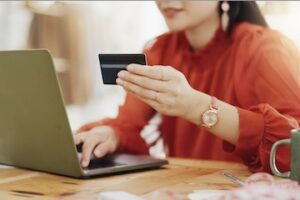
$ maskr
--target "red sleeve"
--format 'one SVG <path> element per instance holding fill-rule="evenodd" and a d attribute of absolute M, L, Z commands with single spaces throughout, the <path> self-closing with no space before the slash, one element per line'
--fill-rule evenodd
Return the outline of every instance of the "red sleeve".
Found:
<path fill-rule="evenodd" d="M 117 117 L 113 119 L 106 118 L 98 121 L 87 124 L 83 126 L 78 130 L 82 131 L 86 131 L 91 129 L 97 126 L 106 125 L 112 127 L 118 136 L 119 140 L 119 145 L 117 149 L 118 152 L 124 152 L 136 154 L 148 154 L 148 148 L 145 142 L 140 135 L 140 133 L 143 128 L 148 122 L 148 120 L 152 117 L 155 112 L 152 108 L 132 95 L 128 94 L 127 93 L 124 105 L 119 107 L 119 112 Z"/>
<path fill-rule="evenodd" d="M 230 151 L 239 155 L 251 171 L 270 171 L 269 162 L 270 150 L 274 142 L 282 139 L 289 138 L 291 129 L 299 128 L 300 116 L 300 75 L 299 56 L 298 52 L 289 41 L 283 38 L 274 37 L 262 43 L 253 50 L 253 55 L 247 65 L 236 74 L 236 92 L 241 106 L 238 107 L 239 121 L 239 137 L 235 147 L 225 142 L 224 149 Z M 277 154 L 277 165 L 280 170 L 287 171 L 290 169 L 290 152 L 289 147 L 282 147 Z"/>
<path fill-rule="evenodd" d="M 147 145 L 140 135 L 141 131 L 148 122 L 151 117 L 155 114 L 155 110 L 148 105 L 132 95 L 128 94 L 127 93 L 124 105 L 120 106 L 118 116 L 114 119 L 105 119 L 90 123 L 83 126 L 78 131 L 86 131 L 91 129 L 97 126 L 103 125 L 107 125 L 112 127 L 119 138 L 119 145 L 117 149 L 118 152 L 124 152 L 136 154 L 149 154 Z M 163 35 L 158 38 L 147 44 L 144 50 L 145 55 L 146 53 L 147 61 L 148 65 L 152 65 L 159 64 L 160 60 L 163 43 L 166 36 Z"/>

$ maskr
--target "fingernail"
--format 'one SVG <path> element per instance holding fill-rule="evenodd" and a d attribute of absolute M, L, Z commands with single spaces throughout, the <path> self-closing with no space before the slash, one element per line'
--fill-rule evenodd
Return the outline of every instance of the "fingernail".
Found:
<path fill-rule="evenodd" d="M 119 78 L 117 78 L 116 81 L 117 84 L 122 85 L 123 83 L 123 81 Z"/>
<path fill-rule="evenodd" d="M 131 64 L 127 66 L 127 70 L 130 71 L 134 69 L 134 66 Z"/>
<path fill-rule="evenodd" d="M 124 75 L 125 72 L 124 71 L 120 71 L 118 74 L 118 77 L 122 77 L 120 78 L 124 77 L 125 73 Z"/>
<path fill-rule="evenodd" d="M 98 157 L 101 155 L 101 151 L 97 150 L 93 153 Z"/>
<path fill-rule="evenodd" d="M 83 160 L 82 162 L 82 166 L 85 167 L 87 167 L 88 163 L 88 161 L 87 160 Z"/>

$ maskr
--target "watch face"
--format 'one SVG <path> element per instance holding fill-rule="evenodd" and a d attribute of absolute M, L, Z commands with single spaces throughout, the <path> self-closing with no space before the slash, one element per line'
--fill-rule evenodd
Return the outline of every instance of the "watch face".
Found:
<path fill-rule="evenodd" d="M 213 126 L 217 123 L 218 119 L 217 112 L 216 110 L 207 110 L 207 111 L 203 113 L 202 118 L 203 123 L 207 126 L 209 127 Z"/>

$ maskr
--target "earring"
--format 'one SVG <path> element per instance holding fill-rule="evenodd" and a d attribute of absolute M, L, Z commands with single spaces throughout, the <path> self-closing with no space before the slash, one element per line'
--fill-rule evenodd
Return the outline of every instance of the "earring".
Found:
<path fill-rule="evenodd" d="M 226 32 L 228 28 L 229 20 L 229 16 L 228 12 L 230 8 L 230 6 L 228 2 L 227 1 L 223 1 L 221 4 L 222 15 L 221 16 L 221 22 L 223 30 Z"/>

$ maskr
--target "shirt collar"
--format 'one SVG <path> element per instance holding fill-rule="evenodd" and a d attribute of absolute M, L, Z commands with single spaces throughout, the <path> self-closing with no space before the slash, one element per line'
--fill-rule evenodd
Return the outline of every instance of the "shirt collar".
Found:
<path fill-rule="evenodd" d="M 187 56 L 198 58 L 199 58 L 212 52 L 216 52 L 219 49 L 223 49 L 221 48 L 228 45 L 225 45 L 229 42 L 230 38 L 223 30 L 220 25 L 220 27 L 215 31 L 213 38 L 202 48 L 198 50 L 194 51 L 188 41 L 184 32 L 183 31 L 179 33 L 180 40 L 183 46 L 183 53 Z"/>

